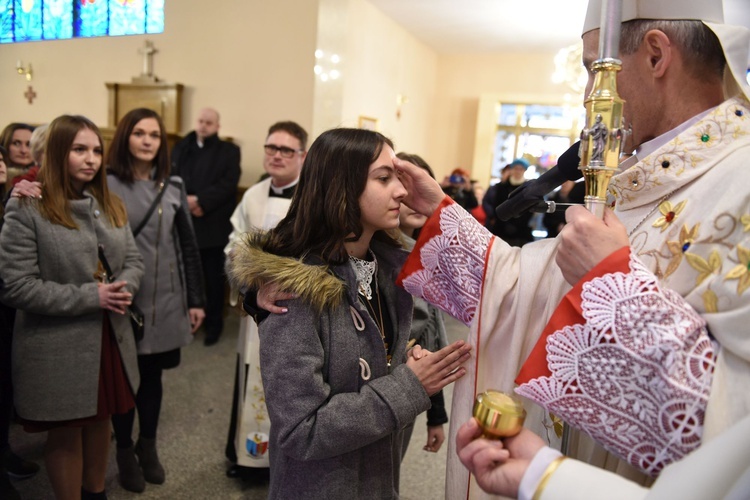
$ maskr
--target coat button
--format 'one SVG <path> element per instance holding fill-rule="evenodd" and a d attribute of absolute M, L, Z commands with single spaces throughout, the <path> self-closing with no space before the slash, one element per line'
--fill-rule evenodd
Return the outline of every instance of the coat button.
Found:
<path fill-rule="evenodd" d="M 122 335 L 117 335 L 117 339 L 118 343 L 122 343 L 123 342 L 123 338 Z"/>
<path fill-rule="evenodd" d="M 95 218 L 98 218 L 100 215 L 100 211 L 97 209 L 95 209 L 93 213 Z"/>

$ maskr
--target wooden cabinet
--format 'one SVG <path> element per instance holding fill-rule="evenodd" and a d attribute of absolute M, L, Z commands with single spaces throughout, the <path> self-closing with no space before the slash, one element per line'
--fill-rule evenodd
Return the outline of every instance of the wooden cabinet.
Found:
<path fill-rule="evenodd" d="M 161 82 L 150 82 L 138 83 L 106 83 L 109 95 L 108 116 L 107 127 L 114 129 L 121 118 L 128 112 L 133 109 L 142 107 L 152 109 L 158 113 L 163 119 L 167 133 L 179 134 L 181 130 L 182 110 L 182 94 L 184 86 L 180 84 L 172 84 Z"/>

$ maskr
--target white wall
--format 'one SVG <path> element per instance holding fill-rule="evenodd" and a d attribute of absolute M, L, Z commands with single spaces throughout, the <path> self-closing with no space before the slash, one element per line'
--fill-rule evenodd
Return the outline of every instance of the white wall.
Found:
<path fill-rule="evenodd" d="M 293 119 L 309 130 L 312 125 L 314 48 L 317 35 L 317 0 L 225 0 L 214 2 L 199 0 L 165 1 L 165 33 L 156 35 L 27 42 L 0 46 L 0 93 L 3 97 L 1 123 L 16 121 L 44 123 L 63 113 L 84 114 L 100 125 L 107 125 L 107 94 L 105 82 L 129 82 L 142 71 L 142 57 L 138 52 L 146 39 L 152 40 L 158 51 L 154 59 L 154 72 L 161 80 L 185 85 L 182 129 L 186 132 L 192 129 L 199 110 L 204 106 L 217 107 L 222 117 L 220 134 L 232 136 L 242 149 L 243 185 L 253 184 L 262 171 L 262 145 L 269 125 L 277 120 Z M 13 71 L 17 60 L 32 63 L 34 71 L 32 84 L 39 97 L 30 105 L 23 96 L 28 82 Z"/>
<path fill-rule="evenodd" d="M 439 55 L 365 0 L 225 0 L 207 3 L 203 0 L 166 1 L 165 33 L 157 35 L 33 42 L 0 46 L 0 93 L 3 97 L 0 124 L 15 121 L 43 123 L 62 113 L 81 113 L 104 125 L 107 118 L 107 95 L 105 82 L 130 82 L 142 69 L 142 57 L 138 52 L 147 38 L 158 48 L 153 71 L 163 80 L 186 85 L 182 129 L 189 132 L 201 106 L 215 106 L 222 114 L 222 135 L 232 136 L 242 148 L 243 186 L 252 185 L 262 171 L 262 145 L 269 124 L 282 119 L 296 120 L 314 136 L 334 126 L 357 126 L 359 115 L 379 119 L 379 130 L 395 141 L 397 149 L 422 155 L 441 176 L 457 166 L 473 169 L 478 110 L 482 94 L 542 96 L 547 101 L 565 95 L 566 88 L 550 83 L 554 54 L 481 54 Z M 340 54 L 341 80 L 324 83 L 314 77 L 315 48 Z M 13 71 L 17 60 L 34 64 L 33 86 L 39 97 L 30 105 L 23 96 L 27 82 Z M 407 97 L 399 119 L 396 115 L 398 94 Z"/>

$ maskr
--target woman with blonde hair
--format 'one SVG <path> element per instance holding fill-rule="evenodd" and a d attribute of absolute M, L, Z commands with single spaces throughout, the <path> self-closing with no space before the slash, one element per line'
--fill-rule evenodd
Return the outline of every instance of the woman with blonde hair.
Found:
<path fill-rule="evenodd" d="M 102 140 L 97 127 L 85 117 L 62 115 L 50 124 L 43 168 L 40 172 L 42 198 L 13 198 L 9 200 L 0 239 L 0 300 L 17 309 L 12 357 L 14 399 L 16 410 L 28 432 L 48 431 L 45 449 L 45 465 L 56 499 L 106 499 L 104 491 L 110 435 L 110 415 L 128 411 L 134 404 L 133 393 L 139 382 L 132 328 L 126 311 L 143 275 L 143 265 L 127 222 L 125 207 L 117 197 L 110 194 L 102 167 Z M 99 248 L 104 250 L 108 263 L 117 279 L 113 282 L 104 275 Z"/>

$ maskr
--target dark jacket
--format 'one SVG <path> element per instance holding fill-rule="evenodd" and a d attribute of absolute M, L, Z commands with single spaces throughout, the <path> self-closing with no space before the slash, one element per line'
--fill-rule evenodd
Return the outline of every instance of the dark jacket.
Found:
<path fill-rule="evenodd" d="M 203 217 L 192 217 L 199 248 L 225 247 L 232 229 L 230 218 L 237 203 L 236 194 L 241 173 L 240 162 L 240 148 L 233 144 L 219 139 L 216 134 L 205 139 L 202 149 L 198 146 L 195 132 L 191 132 L 174 146 L 171 157 L 172 165 L 172 174 L 182 177 L 188 195 L 196 195 L 204 213 Z"/>

